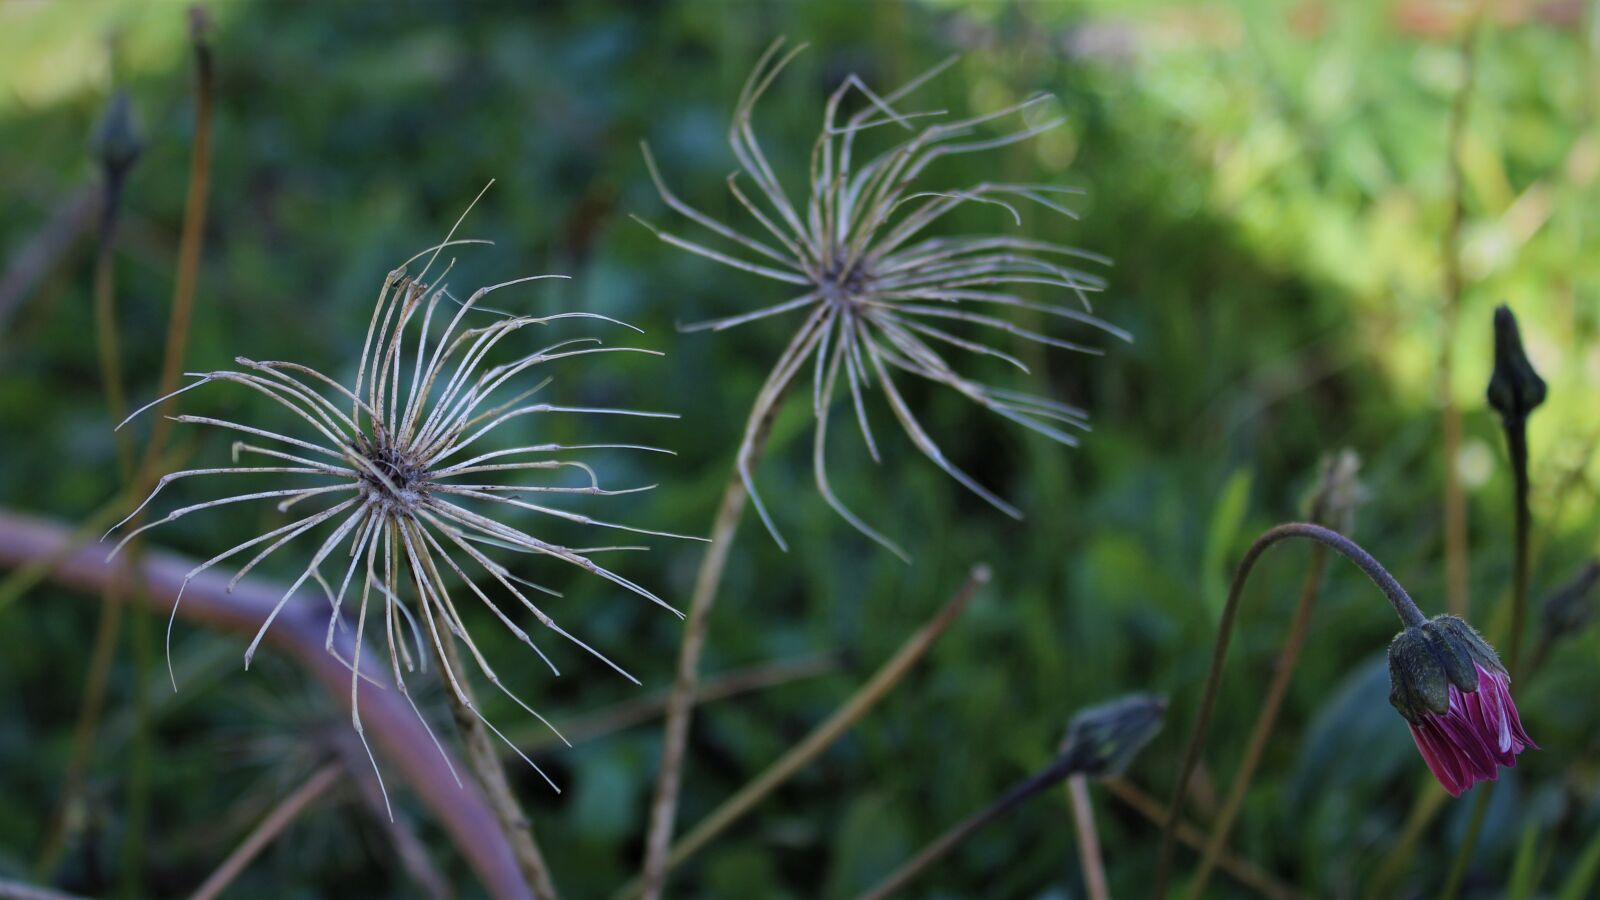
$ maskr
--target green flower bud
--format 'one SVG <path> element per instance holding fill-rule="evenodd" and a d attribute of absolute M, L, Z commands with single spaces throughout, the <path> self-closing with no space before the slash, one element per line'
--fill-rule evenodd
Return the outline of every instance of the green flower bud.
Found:
<path fill-rule="evenodd" d="M 1459 618 L 1449 615 L 1441 614 L 1433 619 L 1426 627 L 1448 636 L 1454 645 L 1465 652 L 1471 662 L 1476 663 L 1491 671 L 1502 673 L 1507 671 L 1495 651 L 1470 624 Z M 1476 685 L 1476 676 L 1472 675 L 1470 681 L 1472 685 Z M 1458 681 L 1463 690 L 1470 692 L 1472 688 L 1464 686 Z"/>
<path fill-rule="evenodd" d="M 1410 722 L 1419 722 L 1429 713 L 1442 714 L 1448 710 L 1450 679 L 1430 637 L 1419 627 L 1412 626 L 1401 631 L 1391 643 L 1388 655 L 1391 681 L 1390 704 Z"/>
<path fill-rule="evenodd" d="M 1072 720 L 1062 746 L 1062 756 L 1074 759 L 1073 771 L 1097 778 L 1115 776 L 1126 770 L 1134 757 L 1160 730 L 1168 702 L 1164 696 L 1148 694 L 1133 694 L 1082 710 Z"/>

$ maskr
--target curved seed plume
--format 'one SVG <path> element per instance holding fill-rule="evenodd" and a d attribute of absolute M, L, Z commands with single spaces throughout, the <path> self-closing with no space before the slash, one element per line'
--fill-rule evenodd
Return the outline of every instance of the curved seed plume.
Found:
<path fill-rule="evenodd" d="M 803 200 L 794 201 L 765 156 L 752 125 L 756 104 L 804 45 L 785 52 L 780 38 L 760 58 L 738 97 L 727 138 L 739 167 L 727 180 L 729 191 L 758 227 L 738 229 L 696 209 L 670 190 L 648 146 L 641 146 L 648 173 L 666 207 L 709 233 L 709 244 L 634 217 L 664 242 L 720 264 L 797 288 L 792 297 L 746 312 L 678 327 L 683 331 L 720 331 L 792 313 L 808 312 L 753 402 L 751 424 L 771 414 L 808 363 L 813 370 L 814 476 L 822 498 L 850 525 L 904 559 L 904 550 L 852 512 L 832 490 L 827 473 L 827 422 L 839 393 L 846 395 L 870 458 L 881 461 L 864 394 L 878 386 L 896 422 L 915 448 L 953 479 L 1006 514 L 1020 519 L 1021 512 L 953 464 L 927 432 L 891 377 L 891 370 L 943 385 L 1001 417 L 1069 447 L 1087 427 L 1081 411 L 1047 399 L 993 387 L 963 376 L 941 353 L 951 348 L 1029 371 L 1017 356 L 983 341 L 983 331 L 1069 351 L 1099 356 L 1101 348 L 1029 329 L 973 307 L 1013 308 L 1040 313 L 1126 341 L 1130 334 L 1094 316 L 1090 296 L 1105 289 L 1104 279 L 1060 260 L 1109 263 L 1097 254 L 1060 244 L 1006 235 L 928 236 L 952 211 L 972 205 L 996 206 L 1017 227 L 1029 205 L 1076 220 L 1078 214 L 1062 200 L 1081 190 L 1052 184 L 990 182 L 955 188 L 921 186 L 923 172 L 940 157 L 995 149 L 1031 139 L 1063 123 L 1058 117 L 985 137 L 979 129 L 1003 119 L 1028 115 L 1051 98 L 1043 93 L 991 112 L 951 121 L 944 110 L 907 110 L 900 107 L 909 95 L 955 63 L 953 56 L 897 89 L 880 95 L 852 74 L 826 100 L 821 130 L 813 144 Z M 756 429 L 747 427 L 735 463 L 757 513 L 780 548 L 786 545 L 755 485 L 751 462 Z M 884 125 L 904 136 L 874 156 L 861 155 L 857 137 Z M 1039 301 L 1020 293 L 1044 288 L 1065 293 L 1073 305 Z M 862 102 L 846 119 L 841 108 L 852 93 Z M 979 331 L 977 337 L 954 333 L 945 326 Z"/>

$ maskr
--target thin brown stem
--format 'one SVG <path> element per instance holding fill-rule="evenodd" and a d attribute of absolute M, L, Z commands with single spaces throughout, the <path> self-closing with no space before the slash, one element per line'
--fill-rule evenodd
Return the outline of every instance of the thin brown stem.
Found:
<path fill-rule="evenodd" d="M 1302 896 L 1291 887 L 1276 880 L 1272 876 L 1249 861 L 1225 850 L 1218 855 L 1217 867 L 1245 886 L 1272 900 L 1302 900 Z M 1115 777 L 1102 781 L 1109 793 L 1149 821 L 1157 825 L 1163 825 L 1167 819 L 1165 807 L 1156 799 L 1124 778 Z M 1198 850 L 1204 846 L 1208 836 L 1201 829 L 1186 821 L 1178 821 L 1177 838 L 1190 847 Z"/>
<path fill-rule="evenodd" d="M 363 721 L 375 743 L 448 835 L 491 896 L 521 896 L 528 891 L 510 847 L 482 793 L 472 786 L 462 790 L 448 774 L 450 761 L 442 757 L 399 692 L 380 688 L 386 675 L 374 668 L 360 684 Z M 94 593 L 111 581 L 136 577 L 140 588 L 127 590 L 131 599 L 164 612 L 196 560 L 157 551 L 146 552 L 130 571 L 106 562 L 103 546 L 73 549 L 74 531 L 62 524 L 0 509 L 0 566 L 16 568 L 43 563 L 45 576 L 64 586 Z M 207 572 L 189 582 L 179 614 L 186 619 L 208 627 L 252 636 L 285 592 L 283 585 L 246 577 L 228 592 L 226 576 Z M 351 700 L 350 671 L 324 649 L 326 618 L 309 602 L 286 607 L 265 640 L 304 670 L 347 711 Z M 339 633 L 334 640 L 340 659 L 354 658 L 350 636 Z"/>
<path fill-rule="evenodd" d="M 1314 540 L 1340 553 L 1359 567 L 1382 592 L 1405 626 L 1419 626 L 1427 622 L 1425 617 L 1403 588 L 1381 564 L 1355 542 L 1333 530 L 1310 523 L 1286 523 L 1268 529 L 1247 549 L 1234 575 L 1219 623 L 1210 667 L 1193 733 L 1185 751 L 1174 790 L 1158 858 L 1153 897 L 1164 897 L 1172 859 L 1175 821 L 1179 818 L 1189 779 L 1195 769 L 1218 694 L 1222 668 L 1225 663 L 1242 591 L 1255 564 L 1266 550 L 1280 541 L 1297 537 Z"/>
<path fill-rule="evenodd" d="M 310 778 L 276 805 L 262 821 L 224 860 L 191 896 L 191 900 L 214 900 L 222 894 L 255 858 L 283 832 L 302 812 L 334 786 L 346 773 L 342 762 L 335 761 L 325 765 L 312 774 Z"/>
<path fill-rule="evenodd" d="M 659 775 L 651 808 L 642 873 L 645 898 L 657 900 L 665 882 L 687 750 L 688 733 L 699 679 L 699 663 L 703 650 L 709 619 L 732 546 L 749 497 L 741 472 L 754 470 L 763 454 L 782 399 L 781 395 L 755 410 L 756 418 L 749 426 L 748 435 L 724 490 L 714 522 L 711 539 L 696 578 L 681 642 L 675 679 L 668 702 Z"/>
<path fill-rule="evenodd" d="M 207 215 L 215 86 L 213 59 L 209 42 L 209 23 L 202 8 L 195 6 L 189 8 L 190 42 L 194 56 L 196 115 L 187 196 L 178 252 L 177 271 L 158 395 L 165 396 L 176 390 L 186 353 Z M 121 861 L 123 894 L 138 893 L 145 858 L 144 841 L 148 802 L 151 741 L 142 704 L 151 659 L 150 614 L 147 605 L 139 604 L 132 612 L 133 677 L 130 687 L 136 703 L 136 732 L 130 749 L 125 836 Z M 141 494 L 154 485 L 158 462 L 164 454 L 173 422 L 169 415 L 174 400 L 167 398 L 161 405 L 140 464 L 133 478 L 134 494 Z M 127 558 L 136 560 L 141 550 L 136 542 Z M 143 517 L 136 517 L 131 526 L 138 530 Z M 140 589 L 140 582 L 133 580 L 135 590 Z"/>
<path fill-rule="evenodd" d="M 926 653 L 955 620 L 976 592 L 990 580 L 991 572 L 985 564 L 972 569 L 963 585 L 933 617 L 910 636 L 885 664 L 823 723 L 689 831 L 679 842 L 669 849 L 668 868 L 678 865 L 708 844 L 799 771 L 819 756 L 888 694 Z M 643 892 L 643 883 L 641 878 L 618 891 L 618 898 L 635 898 Z"/>
<path fill-rule="evenodd" d="M 178 250 L 177 271 L 158 396 L 164 396 L 177 389 L 188 341 L 207 215 L 210 171 L 215 80 L 213 58 L 206 34 L 207 25 L 202 11 L 195 7 L 191 12 L 191 37 L 196 65 L 195 128 L 184 215 Z M 164 449 L 172 422 L 169 417 L 174 400 L 169 399 L 160 404 L 143 460 L 141 482 L 149 478 L 153 465 Z"/>
<path fill-rule="evenodd" d="M 1445 472 L 1444 501 L 1447 608 L 1451 614 L 1465 618 L 1469 615 L 1467 510 L 1457 463 L 1462 434 L 1461 411 L 1454 398 L 1454 352 L 1463 293 L 1460 245 L 1465 216 L 1464 205 L 1465 183 L 1461 160 L 1475 67 L 1475 40 L 1479 13 L 1475 13 L 1462 39 L 1463 79 L 1452 104 L 1447 145 L 1451 198 L 1450 218 L 1441 238 L 1441 250 L 1444 294 L 1439 381 L 1442 398 L 1443 463 Z"/>
<path fill-rule="evenodd" d="M 1111 900 L 1099 838 L 1092 807 L 1087 776 L 1080 774 L 1068 778 L 1066 787 L 1069 800 L 1073 813 L 1077 846 L 1080 863 L 1084 876 L 1085 890 L 1089 900 Z"/>
<path fill-rule="evenodd" d="M 697 705 L 827 674 L 838 670 L 838 662 L 830 657 L 820 656 L 754 666 L 718 675 L 702 682 L 694 697 Z M 647 696 L 624 701 L 582 716 L 560 722 L 560 732 L 573 746 L 642 724 L 664 715 L 671 689 Z M 506 730 L 511 742 L 525 752 L 561 743 L 561 739 L 540 723 L 531 723 L 521 730 Z"/>
<path fill-rule="evenodd" d="M 1312 612 L 1322 584 L 1329 548 L 1319 544 L 1314 549 L 1290 627 L 1270 685 L 1247 743 L 1247 747 L 1224 803 L 1214 823 L 1204 849 L 1200 865 L 1190 884 L 1187 896 L 1193 900 L 1202 897 L 1210 874 L 1218 861 L 1240 809 L 1263 751 L 1273 731 L 1307 633 Z"/>
<path fill-rule="evenodd" d="M 557 893 L 547 864 L 534 836 L 531 822 L 525 814 L 511 787 L 495 743 L 482 721 L 472 710 L 476 703 L 465 678 L 457 679 L 453 685 L 447 673 L 465 671 L 453 638 L 449 620 L 443 611 L 425 602 L 441 636 L 435 646 L 441 682 L 456 725 L 462 736 L 468 765 L 474 772 L 516 857 L 519 868 L 536 898 L 540 900 L 555 900 Z"/>

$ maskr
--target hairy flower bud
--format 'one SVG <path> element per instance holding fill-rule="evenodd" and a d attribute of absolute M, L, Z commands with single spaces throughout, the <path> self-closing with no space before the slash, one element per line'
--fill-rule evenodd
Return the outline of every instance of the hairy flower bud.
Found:
<path fill-rule="evenodd" d="M 1456 797 L 1477 782 L 1496 779 L 1499 766 L 1513 767 L 1517 753 L 1537 747 L 1524 730 L 1509 691 L 1510 678 L 1494 650 L 1465 620 L 1442 614 L 1419 626 L 1410 626 L 1396 636 L 1389 649 L 1391 684 L 1390 702 L 1407 720 L 1414 740 L 1432 772 L 1449 793 Z"/>

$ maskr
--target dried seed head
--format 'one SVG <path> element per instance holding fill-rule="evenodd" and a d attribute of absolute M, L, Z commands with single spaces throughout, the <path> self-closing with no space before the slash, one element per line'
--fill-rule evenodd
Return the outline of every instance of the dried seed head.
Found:
<path fill-rule="evenodd" d="M 1049 97 L 1042 94 L 1001 110 L 957 120 L 940 120 L 941 111 L 906 112 L 896 107 L 954 60 L 948 61 L 892 92 L 880 96 L 852 74 L 826 101 L 822 129 L 812 149 L 805 200 L 792 202 L 756 139 L 751 120 L 758 100 L 803 46 L 780 57 L 781 39 L 760 59 L 740 95 L 728 137 L 740 169 L 727 180 L 732 195 L 760 228 L 749 233 L 717 221 L 672 194 L 646 147 L 646 165 L 666 206 L 715 235 L 726 251 L 646 224 L 665 242 L 714 261 L 792 287 L 795 297 L 752 311 L 687 327 L 718 331 L 791 312 L 805 316 L 756 397 L 739 451 L 737 466 L 761 519 L 780 546 L 784 543 L 754 485 L 751 470 L 762 428 L 808 364 L 813 367 L 814 475 L 823 498 L 853 526 L 903 557 L 903 551 L 851 512 L 830 489 L 826 465 L 826 434 L 835 397 L 846 390 L 867 452 L 876 462 L 880 457 L 867 412 L 866 393 L 877 387 L 909 440 L 941 470 L 1003 512 L 1019 519 L 1022 513 L 952 463 L 919 421 L 894 378 L 909 376 L 948 387 L 997 415 L 1069 446 L 1087 426 L 1084 411 L 1065 403 L 984 384 L 961 374 L 945 357 L 952 349 L 997 359 L 1027 372 L 1027 366 L 1008 352 L 950 329 L 1002 332 L 1036 343 L 1093 354 L 1098 349 L 1018 326 L 993 312 L 1025 310 L 1127 339 L 1128 334 L 1093 316 L 1089 296 L 1105 287 L 1102 279 L 1079 266 L 1107 260 L 1067 245 L 1006 235 L 928 236 L 929 230 L 958 208 L 974 203 L 998 206 L 1020 224 L 1019 202 L 1074 216 L 1059 198 L 1077 191 L 1055 185 L 986 182 L 958 190 L 921 188 L 924 169 L 943 156 L 993 149 L 1026 140 L 1063 123 L 1051 118 L 992 138 L 971 137 L 988 123 L 1041 110 Z M 897 129 L 910 136 L 874 155 L 863 154 L 857 139 L 876 129 Z M 1035 301 L 1020 292 L 1038 285 L 1066 292 L 1077 305 Z M 864 100 L 860 110 L 844 118 L 840 108 L 853 90 Z"/>
<path fill-rule="evenodd" d="M 446 659 L 443 641 L 461 641 L 480 673 L 530 714 L 539 716 L 504 686 L 476 645 L 456 603 L 464 589 L 557 672 L 522 624 L 530 618 L 636 683 L 625 670 L 563 628 L 528 595 L 557 593 L 514 575 L 497 557 L 509 553 L 550 558 L 591 573 L 671 611 L 657 595 L 590 559 L 593 553 L 637 547 L 573 548 L 537 537 L 496 514 L 531 513 L 597 528 L 679 537 L 592 518 L 549 503 L 563 495 L 609 496 L 650 488 L 603 489 L 593 468 L 576 455 L 593 448 L 668 452 L 644 445 L 538 443 L 487 449 L 486 444 L 507 423 L 565 414 L 667 417 L 671 414 L 527 402 L 549 379 L 517 392 L 535 368 L 578 356 L 613 352 L 658 353 L 588 338 L 562 340 L 491 363 L 502 344 L 525 329 L 565 319 L 616 321 L 590 312 L 527 317 L 485 309 L 481 301 L 492 292 L 548 276 L 534 276 L 479 289 L 463 302 L 452 295 L 442 279 L 426 280 L 443 248 L 465 243 L 448 237 L 387 276 L 371 318 L 352 387 L 300 363 L 235 359 L 240 369 L 188 373 L 197 380 L 174 393 L 226 381 L 262 394 L 293 415 L 293 427 L 279 431 L 225 419 L 185 415 L 177 419 L 245 434 L 264 443 L 235 442 L 235 466 L 168 473 L 120 529 L 175 479 L 217 475 L 294 475 L 311 483 L 245 493 L 184 507 L 126 534 L 113 553 L 142 531 L 202 510 L 245 502 L 276 500 L 278 509 L 332 503 L 224 551 L 188 572 L 183 582 L 251 548 L 261 548 L 234 574 L 232 584 L 281 548 L 321 528 L 329 529 L 245 652 L 246 667 L 273 620 L 308 579 L 320 585 L 331 607 L 326 646 L 336 656 L 347 596 L 357 609 L 351 659 L 353 698 L 358 677 L 369 606 L 377 607 L 393 681 L 409 701 L 404 672 L 426 667 L 429 656 Z M 482 718 L 459 684 L 467 675 L 441 663 L 447 689 Z M 425 255 L 428 261 L 414 278 L 405 268 Z M 238 465 L 241 455 L 266 460 L 266 465 Z M 325 579 L 320 567 L 335 559 L 334 579 Z M 352 717 L 360 733 L 359 708 L 352 700 Z"/>

